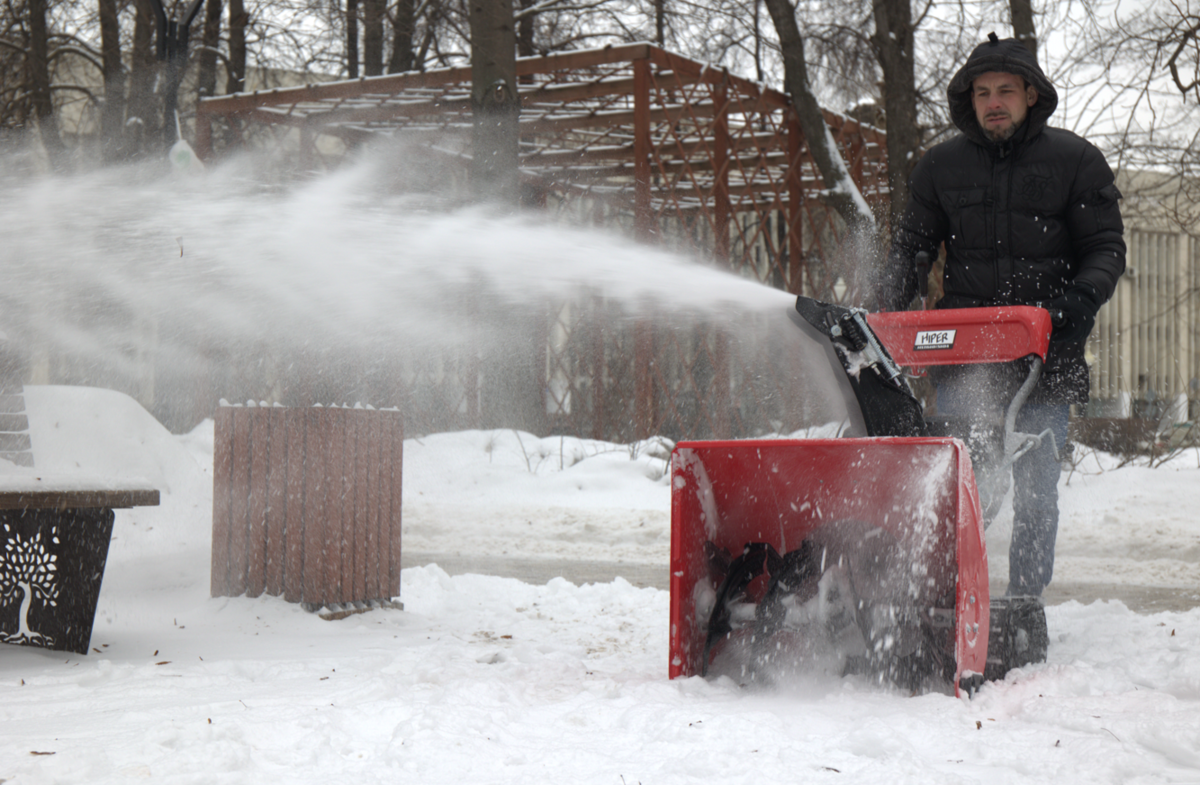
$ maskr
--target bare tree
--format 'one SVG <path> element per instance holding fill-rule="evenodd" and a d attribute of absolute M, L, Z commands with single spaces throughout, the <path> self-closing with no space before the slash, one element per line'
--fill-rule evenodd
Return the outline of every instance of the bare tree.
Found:
<path fill-rule="evenodd" d="M 384 40 L 385 0 L 361 0 L 362 18 L 363 71 L 366 76 L 377 76 L 383 74 L 384 62 Z"/>
<path fill-rule="evenodd" d="M 102 56 L 104 95 L 101 113 L 101 135 L 105 157 L 111 160 L 119 156 L 121 151 L 125 110 L 125 71 L 122 59 L 119 17 L 119 8 L 117 0 L 99 0 L 98 11 Z"/>
<path fill-rule="evenodd" d="M 888 173 L 892 226 L 902 214 L 908 198 L 908 180 L 921 152 L 922 136 L 917 114 L 917 88 L 915 78 L 915 30 L 919 21 L 912 18 L 911 0 L 873 0 L 875 31 L 869 40 L 883 75 L 883 102 L 887 131 Z"/>
<path fill-rule="evenodd" d="M 415 0 L 398 0 L 394 6 L 391 20 L 393 29 L 392 50 L 388 66 L 388 73 L 399 73 L 413 70 L 419 53 L 414 49 L 416 41 L 416 26 L 420 10 Z"/>
<path fill-rule="evenodd" d="M 805 53 L 804 40 L 796 20 L 796 11 L 789 0 L 765 0 L 779 39 L 779 46 L 784 65 L 784 86 L 792 101 L 810 153 L 822 175 L 826 189 L 824 198 L 853 231 L 873 235 L 877 232 L 875 217 L 855 185 L 830 133 L 819 104 L 812 90 Z"/>
<path fill-rule="evenodd" d="M 1165 32 L 1169 55 L 1167 59 L 1167 66 L 1175 85 L 1186 100 L 1189 93 L 1195 91 L 1195 100 L 1200 104 L 1200 12 L 1193 12 L 1189 6 L 1184 8 L 1173 2 L 1172 5 L 1177 17 L 1170 20 L 1170 27 Z"/>
<path fill-rule="evenodd" d="M 1009 6 L 1014 37 L 1021 41 L 1036 59 L 1038 52 L 1038 41 L 1034 21 L 1034 13 L 1031 0 L 1009 0 Z"/>
<path fill-rule="evenodd" d="M 220 53 L 220 42 L 222 7 L 222 0 L 207 0 L 200 47 L 197 57 L 197 91 L 200 96 L 210 96 L 216 93 L 217 64 Z"/>
<path fill-rule="evenodd" d="M 26 64 L 28 71 L 28 86 L 33 115 L 36 120 L 42 143 L 52 161 L 61 161 L 65 150 L 51 96 L 50 53 L 47 0 L 27 0 L 28 28 L 28 46 Z"/>
<path fill-rule="evenodd" d="M 250 15 L 243 0 L 230 0 L 229 6 L 228 35 L 227 85 L 226 92 L 231 93 L 241 92 L 245 88 L 246 70 L 248 60 L 247 41 L 246 33 L 250 25 Z"/>
<path fill-rule="evenodd" d="M 519 103 L 516 80 L 516 44 L 515 21 L 511 0 L 470 0 L 470 30 L 472 81 L 473 138 L 471 171 L 473 186 L 480 197 L 512 205 L 516 204 L 519 192 L 517 172 L 519 133 Z"/>
<path fill-rule="evenodd" d="M 359 46 L 359 0 L 346 0 L 345 24 L 346 60 L 347 75 L 352 79 L 358 78 L 360 57 Z"/>

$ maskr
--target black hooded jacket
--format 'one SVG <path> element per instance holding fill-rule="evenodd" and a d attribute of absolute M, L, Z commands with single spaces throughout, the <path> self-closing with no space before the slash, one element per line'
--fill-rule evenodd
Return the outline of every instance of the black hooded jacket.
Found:
<path fill-rule="evenodd" d="M 1097 148 L 1072 132 L 1045 126 L 1057 105 L 1057 93 L 1025 46 L 1014 39 L 997 40 L 995 36 L 977 47 L 947 88 L 951 118 L 963 134 L 932 148 L 919 161 L 910 178 L 910 199 L 894 237 L 888 271 L 892 277 L 882 302 L 895 310 L 912 301 L 918 287 L 912 258 L 922 250 L 936 257 L 939 244 L 945 243 L 947 255 L 940 308 L 1043 303 L 1061 295 L 1073 282 L 1090 283 L 1104 303 L 1110 298 L 1125 267 L 1126 248 L 1113 173 Z M 998 144 L 985 136 L 976 118 L 972 97 L 972 82 L 987 71 L 1019 75 L 1036 89 L 1039 97 L 1012 138 Z M 1034 400 L 1079 403 L 1087 401 L 1089 382 L 1082 341 L 1054 344 Z"/>

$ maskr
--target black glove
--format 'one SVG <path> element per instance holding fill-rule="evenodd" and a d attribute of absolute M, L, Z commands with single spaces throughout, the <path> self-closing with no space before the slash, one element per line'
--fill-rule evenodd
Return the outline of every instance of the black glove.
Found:
<path fill-rule="evenodd" d="M 1094 326 L 1096 315 L 1102 303 L 1101 297 L 1095 288 L 1088 283 L 1078 282 L 1073 284 L 1060 296 L 1047 303 L 1045 307 L 1051 314 L 1054 324 L 1051 339 L 1055 342 L 1081 341 L 1087 338 Z"/>

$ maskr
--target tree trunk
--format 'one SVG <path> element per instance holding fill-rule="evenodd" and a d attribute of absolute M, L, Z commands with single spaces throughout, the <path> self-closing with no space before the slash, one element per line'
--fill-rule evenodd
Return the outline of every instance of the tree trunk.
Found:
<path fill-rule="evenodd" d="M 120 41 L 119 10 L 117 0 L 99 0 L 98 11 L 101 39 L 102 71 L 104 86 L 104 100 L 101 111 L 101 146 L 105 160 L 114 160 L 120 156 L 125 112 L 125 77 Z"/>
<path fill-rule="evenodd" d="M 1014 36 L 1026 46 L 1036 60 L 1038 44 L 1034 22 L 1034 18 L 1031 0 L 1009 0 L 1009 4 L 1012 21 Z"/>
<path fill-rule="evenodd" d="M 534 47 L 536 14 L 525 14 L 519 19 L 517 33 L 517 51 L 519 57 L 531 57 L 535 55 Z M 537 0 L 519 0 L 521 9 L 525 11 L 534 5 Z"/>
<path fill-rule="evenodd" d="M 393 42 L 391 55 L 388 67 L 388 73 L 400 73 L 414 70 L 415 60 L 414 42 L 416 26 L 416 0 L 398 0 L 395 10 L 395 18 L 393 22 Z"/>
<path fill-rule="evenodd" d="M 754 41 L 754 56 L 756 79 L 759 83 L 765 83 L 765 78 L 763 66 L 763 37 L 761 29 L 760 9 L 761 5 L 761 0 L 753 0 L 754 4 L 753 15 Z"/>
<path fill-rule="evenodd" d="M 49 43 L 47 19 L 48 9 L 47 0 L 27 0 L 28 13 L 29 49 L 27 64 L 27 83 L 29 87 L 31 104 L 43 144 L 53 164 L 60 164 L 65 154 L 65 150 L 54 109 L 51 91 L 51 79 L 49 69 Z"/>
<path fill-rule="evenodd" d="M 908 197 L 908 180 L 920 154 L 921 136 L 917 118 L 917 98 L 915 84 L 914 53 L 914 26 L 912 20 L 910 0 L 874 0 L 875 33 L 871 38 L 872 48 L 884 76 L 883 99 L 886 120 L 888 169 L 891 225 L 895 226 L 905 207 Z"/>
<path fill-rule="evenodd" d="M 377 76 L 383 74 L 383 68 L 384 60 L 383 55 L 385 0 L 362 0 L 363 20 L 363 68 L 365 76 Z"/>
<path fill-rule="evenodd" d="M 249 25 L 249 15 L 245 7 L 244 0 L 230 0 L 229 7 L 229 60 L 226 93 L 233 93 L 244 92 L 245 86 L 247 57 L 246 36 L 246 30 Z"/>
<path fill-rule="evenodd" d="M 346 13 L 346 53 L 348 78 L 355 79 L 359 77 L 358 8 L 358 0 L 347 0 Z"/>
<path fill-rule="evenodd" d="M 148 139 L 161 139 L 161 127 L 157 121 L 160 112 L 154 89 L 159 66 L 154 47 L 154 39 L 156 24 L 154 12 L 146 0 L 138 0 L 135 4 L 135 20 L 128 106 L 127 110 L 129 126 L 126 135 L 127 150 L 131 153 L 145 151 Z"/>
<path fill-rule="evenodd" d="M 655 39 L 656 44 L 661 48 L 665 48 L 665 40 L 666 18 L 665 4 L 666 0 L 654 0 L 655 20 L 655 28 L 656 32 Z"/>
<path fill-rule="evenodd" d="M 853 232 L 864 232 L 873 236 L 876 231 L 874 216 L 858 191 L 826 125 L 822 111 L 811 89 L 804 52 L 804 42 L 795 19 L 795 10 L 789 0 L 765 0 L 779 39 L 784 65 L 784 86 L 790 96 L 810 153 L 821 174 L 826 188 L 825 201 L 845 222 Z"/>
<path fill-rule="evenodd" d="M 470 31 L 471 43 L 473 132 L 472 187 L 477 198 L 516 207 L 519 197 L 518 162 L 519 138 L 519 104 L 515 75 L 516 44 L 512 0 L 470 0 Z"/>
<path fill-rule="evenodd" d="M 201 47 L 198 57 L 197 87 L 199 96 L 213 96 L 216 91 L 217 59 L 217 51 L 220 41 L 220 37 L 222 6 L 221 0 L 207 0 Z"/>

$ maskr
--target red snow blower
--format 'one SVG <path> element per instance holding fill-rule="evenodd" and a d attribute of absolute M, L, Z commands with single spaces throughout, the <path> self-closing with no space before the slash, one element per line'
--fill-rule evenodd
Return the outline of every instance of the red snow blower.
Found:
<path fill-rule="evenodd" d="M 1048 641 L 1043 608 L 1037 598 L 990 598 L 984 529 L 1008 489 L 1012 463 L 1031 449 L 1057 449 L 1049 432 L 1036 435 L 1016 432 L 1016 416 L 1039 378 L 1051 331 L 1051 315 L 1041 308 L 1021 306 L 874 314 L 799 297 L 792 319 L 809 337 L 822 343 L 836 372 L 846 380 L 862 414 L 852 409 L 851 438 L 679 442 L 672 455 L 672 536 L 669 676 L 726 675 L 742 683 L 773 683 L 800 673 L 859 674 L 915 691 L 973 692 L 986 680 L 1001 678 L 1011 668 L 1044 659 Z M 1023 371 L 1000 422 L 982 436 L 977 425 L 926 417 L 901 368 L 987 363 Z"/>

